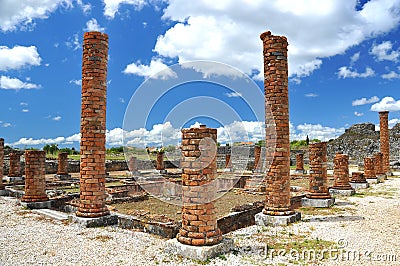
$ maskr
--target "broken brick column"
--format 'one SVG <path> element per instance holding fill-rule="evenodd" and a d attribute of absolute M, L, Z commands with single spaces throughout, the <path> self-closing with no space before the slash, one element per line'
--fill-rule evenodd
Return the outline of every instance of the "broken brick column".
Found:
<path fill-rule="evenodd" d="M 364 177 L 367 179 L 374 179 L 378 177 L 376 177 L 374 161 L 374 157 L 365 157 L 364 160 Z"/>
<path fill-rule="evenodd" d="M 352 176 L 350 181 L 356 183 L 367 183 L 367 182 L 364 176 L 364 173 L 360 172 L 352 172 Z"/>
<path fill-rule="evenodd" d="M 136 173 L 138 172 L 138 168 L 137 157 L 134 156 L 130 158 L 128 162 L 128 168 L 132 173 Z"/>
<path fill-rule="evenodd" d="M 296 154 L 296 167 L 295 171 L 298 173 L 304 173 L 304 155 L 303 153 L 300 153 Z"/>
<path fill-rule="evenodd" d="M 265 108 L 266 144 L 266 162 L 272 162 L 265 178 L 266 194 L 266 198 L 264 208 L 262 212 L 265 216 L 259 215 L 255 216 L 258 224 L 287 224 L 300 219 L 300 213 L 296 213 L 292 210 L 290 200 L 290 153 L 289 130 L 289 108 L 288 85 L 288 72 L 287 49 L 288 45 L 287 38 L 283 36 L 274 36 L 269 31 L 261 34 L 260 37 L 263 42 L 264 72 Z M 273 218 L 276 216 L 284 216 L 289 218 Z"/>
<path fill-rule="evenodd" d="M 106 150 L 105 146 L 106 142 L 106 100 L 107 82 L 106 78 L 107 74 L 108 48 L 108 35 L 100 32 L 86 32 L 84 35 L 83 46 L 82 69 L 82 100 L 81 119 L 80 168 L 80 203 L 76 215 L 80 217 L 94 218 L 108 215 L 110 213 L 105 204 L 106 195 L 105 190 L 106 167 L 105 160 Z"/>
<path fill-rule="evenodd" d="M 389 144 L 389 139 L 388 118 L 388 111 L 381 111 L 383 112 L 379 112 L 380 126 L 380 150 L 383 154 L 383 170 L 385 174 L 390 172 L 390 168 L 389 161 L 390 163 Z"/>
<path fill-rule="evenodd" d="M 66 152 L 60 152 L 58 155 L 58 165 L 57 174 L 60 175 L 68 175 L 68 153 Z"/>
<path fill-rule="evenodd" d="M 26 150 L 25 153 L 25 195 L 22 197 L 21 202 L 39 202 L 48 201 L 49 199 L 46 193 L 45 172 L 45 168 L 46 152 L 37 150 Z"/>
<path fill-rule="evenodd" d="M 165 169 L 164 158 L 164 152 L 157 152 L 156 163 L 156 170 L 163 170 Z"/>
<path fill-rule="evenodd" d="M 348 167 L 349 156 L 340 152 L 337 152 L 334 158 L 334 183 L 333 187 L 328 191 L 333 194 L 341 194 L 350 195 L 354 194 L 354 190 L 350 184 L 349 181 L 349 165 Z"/>
<path fill-rule="evenodd" d="M 387 173 L 384 171 L 383 162 L 383 154 L 382 152 L 378 152 L 374 154 L 374 160 L 375 174 L 378 175 L 384 175 Z"/>
<path fill-rule="evenodd" d="M 260 164 L 259 166 L 261 154 L 261 146 L 255 145 L 254 148 L 254 165 L 253 170 L 255 171 L 259 171 L 261 168 Z"/>
<path fill-rule="evenodd" d="M 8 176 L 11 177 L 21 177 L 20 157 L 20 154 L 18 153 L 14 153 L 14 152 L 9 154 L 9 171 Z"/>
<path fill-rule="evenodd" d="M 0 138 L 0 190 L 4 190 L 5 188 L 5 187 L 2 180 L 3 179 L 3 175 L 4 159 L 4 139 L 2 138 Z"/>
<path fill-rule="evenodd" d="M 232 167 L 231 159 L 231 155 L 232 154 L 228 153 L 226 154 L 225 155 L 225 168 L 227 168 L 231 169 Z"/>
<path fill-rule="evenodd" d="M 182 190 L 183 194 L 182 219 L 182 226 L 176 238 L 180 243 L 194 246 L 215 245 L 222 241 L 222 235 L 217 226 L 217 219 L 213 200 L 215 199 L 216 187 L 211 183 L 216 177 L 217 172 L 216 153 L 216 148 L 217 130 L 201 125 L 200 128 L 182 129 L 182 159 L 181 163 L 182 171 Z"/>
<path fill-rule="evenodd" d="M 328 190 L 327 175 L 327 142 L 319 142 L 315 143 L 309 143 L 309 163 L 310 171 L 309 190 L 309 194 L 306 195 L 307 198 L 314 199 L 330 199 L 331 197 Z"/>

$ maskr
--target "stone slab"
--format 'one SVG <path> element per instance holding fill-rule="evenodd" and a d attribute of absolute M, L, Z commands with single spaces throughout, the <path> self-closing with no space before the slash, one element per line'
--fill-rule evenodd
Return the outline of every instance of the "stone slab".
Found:
<path fill-rule="evenodd" d="M 72 222 L 77 223 L 81 226 L 89 228 L 90 227 L 100 227 L 113 225 L 118 224 L 118 216 L 113 214 L 108 215 L 100 217 L 92 218 L 79 217 L 74 214 L 73 216 L 72 214 Z"/>
<path fill-rule="evenodd" d="M 3 189 L 1 190 L 0 191 L 0 196 L 8 196 L 9 194 L 8 190 L 4 189 Z"/>
<path fill-rule="evenodd" d="M 376 178 L 367 178 L 366 181 L 370 184 L 374 184 L 381 183 L 381 181 L 380 181 Z"/>
<path fill-rule="evenodd" d="M 355 190 L 353 189 L 337 189 L 331 188 L 330 190 L 329 188 L 329 193 L 332 195 L 349 196 L 351 196 L 355 194 Z"/>
<path fill-rule="evenodd" d="M 293 173 L 296 174 L 302 175 L 303 174 L 307 174 L 307 171 L 305 170 L 294 170 Z"/>
<path fill-rule="evenodd" d="M 301 220 L 301 213 L 297 212 L 291 215 L 278 216 L 278 215 L 275 216 L 271 215 L 267 215 L 261 212 L 255 215 L 255 223 L 256 225 L 269 226 L 285 226 L 295 222 Z"/>
<path fill-rule="evenodd" d="M 38 209 L 31 211 L 34 213 L 36 213 L 46 217 L 50 218 L 54 220 L 64 221 L 65 220 L 69 220 L 69 218 L 70 216 L 66 213 L 59 211 L 48 209 Z"/>
<path fill-rule="evenodd" d="M 69 174 L 65 174 L 59 175 L 61 174 L 55 174 L 54 177 L 59 179 L 62 180 L 67 180 L 71 179 L 71 175 Z"/>
<path fill-rule="evenodd" d="M 225 238 L 218 244 L 210 246 L 193 246 L 180 243 L 176 238 L 166 241 L 164 248 L 164 252 L 176 255 L 180 255 L 186 258 L 202 261 L 208 261 L 206 260 L 228 252 L 234 248 L 234 243 L 233 239 L 229 238 Z"/>
<path fill-rule="evenodd" d="M 35 202 L 25 202 L 21 201 L 20 204 L 22 206 L 26 208 L 33 209 L 49 209 L 51 206 L 51 200 L 47 200 L 49 201 Z"/>
<path fill-rule="evenodd" d="M 350 182 L 350 186 L 351 185 L 353 189 L 357 190 L 358 189 L 364 189 L 369 187 L 369 183 L 367 182 L 364 183 Z"/>
<path fill-rule="evenodd" d="M 26 179 L 22 176 L 17 177 L 13 177 L 5 176 L 4 179 L 6 182 L 11 183 L 19 181 L 23 181 Z"/>
<path fill-rule="evenodd" d="M 304 197 L 306 198 L 302 198 L 302 206 L 305 207 L 312 207 L 323 208 L 327 208 L 333 206 L 335 202 L 335 198 L 325 199 L 316 199 L 308 198 Z"/>

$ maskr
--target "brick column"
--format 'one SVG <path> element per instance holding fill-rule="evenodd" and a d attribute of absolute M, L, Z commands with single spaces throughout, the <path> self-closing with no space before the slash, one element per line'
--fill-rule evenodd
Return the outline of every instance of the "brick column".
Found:
<path fill-rule="evenodd" d="M 309 194 L 306 195 L 307 198 L 314 199 L 330 199 L 331 197 L 328 190 L 327 177 L 327 142 L 320 142 L 316 143 L 309 143 L 309 163 L 310 171 L 309 190 Z"/>
<path fill-rule="evenodd" d="M 134 156 L 130 158 L 128 162 L 128 167 L 131 172 L 138 172 L 138 168 L 137 157 Z"/>
<path fill-rule="evenodd" d="M 21 177 L 20 157 L 20 154 L 18 153 L 10 153 L 9 156 L 9 172 L 8 176 L 11 177 Z"/>
<path fill-rule="evenodd" d="M 255 145 L 254 150 L 254 166 L 253 170 L 255 171 L 259 171 L 261 169 L 261 165 L 259 165 L 260 161 L 261 153 L 261 146 Z"/>
<path fill-rule="evenodd" d="M 176 238 L 180 243 L 195 246 L 211 245 L 218 244 L 222 239 L 221 233 L 217 226 L 216 214 L 213 200 L 216 192 L 215 187 L 211 183 L 216 177 L 217 170 L 216 157 L 216 149 L 217 129 L 207 128 L 204 124 L 198 128 L 182 129 L 182 153 L 183 157 L 181 162 L 182 172 L 182 187 L 183 195 L 182 218 L 182 226 Z"/>
<path fill-rule="evenodd" d="M 157 152 L 156 163 L 156 170 L 163 170 L 165 169 L 164 160 L 164 152 Z"/>
<path fill-rule="evenodd" d="M 296 171 L 304 171 L 304 154 L 300 153 L 298 154 L 296 154 Z"/>
<path fill-rule="evenodd" d="M 259 35 L 263 43 L 264 65 L 264 80 L 265 98 L 266 104 L 270 104 L 270 109 L 272 113 L 272 117 L 268 115 L 266 106 L 266 155 L 266 161 L 272 161 L 266 179 L 266 199 L 263 213 L 267 215 L 279 216 L 284 215 L 290 215 L 294 213 L 291 208 L 290 199 L 290 154 L 289 131 L 289 109 L 288 86 L 288 73 L 287 50 L 288 43 L 286 37 L 282 36 L 273 36 L 269 31 Z"/>
<path fill-rule="evenodd" d="M 83 47 L 82 70 L 82 106 L 81 115 L 80 174 L 80 203 L 76 216 L 94 218 L 108 215 L 109 211 L 105 205 L 105 181 L 106 173 L 105 156 L 106 152 L 105 148 L 106 118 L 107 65 L 108 55 L 108 35 L 100 32 L 86 32 L 84 35 Z"/>
<path fill-rule="evenodd" d="M 365 157 L 364 160 L 364 175 L 366 179 L 374 179 L 378 177 L 376 177 L 374 161 L 374 157 Z"/>
<path fill-rule="evenodd" d="M 229 153 L 225 154 L 225 168 L 230 168 L 228 169 L 232 168 L 231 158 L 231 154 L 227 154 Z"/>
<path fill-rule="evenodd" d="M 25 153 L 25 195 L 22 197 L 21 202 L 41 202 L 46 201 L 49 199 L 46 193 L 45 172 L 45 168 L 46 152 L 37 150 L 26 150 Z"/>
<path fill-rule="evenodd" d="M 351 190 L 352 188 L 349 182 L 349 169 L 348 165 L 349 157 L 347 154 L 344 154 L 339 152 L 335 154 L 334 161 L 334 184 L 332 188 L 334 189 L 345 190 Z"/>
<path fill-rule="evenodd" d="M 364 176 L 364 173 L 360 172 L 352 172 L 351 182 L 358 183 L 367 183 L 367 182 Z"/>
<path fill-rule="evenodd" d="M 380 150 L 383 154 L 383 169 L 384 173 L 388 173 L 390 172 L 389 161 L 390 163 L 389 144 L 389 139 L 388 118 L 388 111 L 381 111 L 383 112 L 379 112 L 380 124 Z"/>
<path fill-rule="evenodd" d="M 68 175 L 68 153 L 66 152 L 60 152 L 58 155 L 58 167 L 57 174 L 60 175 Z"/>
<path fill-rule="evenodd" d="M 4 139 L 2 138 L 0 138 L 0 190 L 4 190 L 5 187 L 2 181 L 3 177 L 3 173 L 4 159 Z"/>
<path fill-rule="evenodd" d="M 375 174 L 378 175 L 384 175 L 387 173 L 384 171 L 383 162 L 383 154 L 382 152 L 378 152 L 374 154 L 374 164 Z"/>

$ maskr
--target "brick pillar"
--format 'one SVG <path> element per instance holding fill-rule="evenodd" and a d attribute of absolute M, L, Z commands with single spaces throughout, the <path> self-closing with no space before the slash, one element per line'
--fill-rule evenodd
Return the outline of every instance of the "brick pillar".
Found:
<path fill-rule="evenodd" d="M 8 176 L 11 177 L 20 177 L 21 175 L 20 158 L 20 154 L 18 153 L 10 153 L 9 156 L 9 172 Z"/>
<path fill-rule="evenodd" d="M 378 152 L 374 154 L 374 164 L 375 174 L 378 175 L 384 175 L 387 173 L 384 171 L 383 162 L 383 154 L 382 152 Z"/>
<path fill-rule="evenodd" d="M 107 65 L 108 55 L 108 35 L 100 32 L 86 32 L 84 35 L 83 47 L 82 70 L 82 99 L 81 122 L 81 137 L 80 152 L 81 156 L 80 163 L 80 203 L 76 215 L 82 217 L 101 217 L 109 214 L 109 211 L 105 205 L 105 181 L 106 173 L 105 156 L 106 152 L 105 148 L 106 118 Z"/>
<path fill-rule="evenodd" d="M 48 201 L 48 196 L 46 195 L 45 168 L 46 152 L 37 150 L 25 150 L 25 194 L 20 201 L 25 202 L 37 202 Z"/>
<path fill-rule="evenodd" d="M 225 168 L 230 168 L 228 169 L 232 168 L 231 158 L 231 154 L 227 154 L 229 153 L 225 154 Z"/>
<path fill-rule="evenodd" d="M 3 173 L 4 159 L 4 139 L 2 138 L 0 138 L 0 190 L 3 190 L 5 187 L 2 181 L 3 177 Z"/>
<path fill-rule="evenodd" d="M 304 171 L 304 154 L 300 153 L 298 154 L 296 154 L 296 171 Z"/>
<path fill-rule="evenodd" d="M 365 183 L 367 182 L 364 176 L 364 173 L 360 172 L 352 172 L 351 182 L 358 183 Z"/>
<path fill-rule="evenodd" d="M 156 170 L 163 170 L 165 169 L 164 160 L 164 152 L 157 152 L 156 163 Z"/>
<path fill-rule="evenodd" d="M 366 179 L 372 179 L 376 178 L 375 168 L 374 161 L 374 157 L 365 157 L 364 160 L 364 175 Z"/>
<path fill-rule="evenodd" d="M 260 161 L 261 153 L 261 146 L 255 145 L 254 150 L 254 165 L 253 170 L 256 171 L 260 170 L 261 169 L 261 165 L 259 165 Z"/>
<path fill-rule="evenodd" d="M 130 158 L 128 162 L 128 167 L 131 172 L 137 172 L 138 170 L 138 168 L 137 157 L 134 157 L 134 156 Z"/>
<path fill-rule="evenodd" d="M 306 195 L 307 198 L 316 199 L 330 199 L 331 197 L 328 190 L 327 177 L 327 142 L 319 142 L 317 143 L 309 143 L 309 163 L 310 169 L 309 194 Z"/>
<path fill-rule="evenodd" d="M 272 162 L 265 181 L 266 187 L 266 199 L 263 213 L 267 215 L 290 215 L 294 213 L 291 208 L 290 199 L 290 154 L 289 131 L 289 109 L 288 86 L 287 39 L 283 36 L 273 36 L 269 31 L 259 35 L 263 43 L 264 65 L 264 78 L 265 100 L 268 105 L 269 103 L 272 116 L 268 114 L 266 105 L 266 123 L 266 161 Z"/>
<path fill-rule="evenodd" d="M 390 163 L 389 144 L 389 139 L 388 118 L 388 111 L 382 111 L 384 112 L 379 112 L 380 124 L 380 150 L 383 154 L 383 169 L 384 173 L 388 173 L 390 172 L 389 161 Z"/>
<path fill-rule="evenodd" d="M 183 195 L 182 218 L 182 226 L 177 236 L 177 240 L 181 243 L 194 246 L 211 245 L 218 244 L 222 239 L 222 235 L 217 226 L 217 219 L 213 201 L 216 191 L 216 187 L 211 183 L 216 177 L 217 170 L 216 157 L 216 149 L 217 129 L 207 128 L 204 124 L 198 128 L 182 129 L 182 153 L 183 157 L 181 162 L 182 172 L 182 187 Z"/>
<path fill-rule="evenodd" d="M 334 184 L 332 188 L 334 189 L 345 190 L 351 190 L 352 188 L 349 182 L 349 168 L 348 166 L 349 156 L 340 152 L 337 152 L 334 158 Z"/>
<path fill-rule="evenodd" d="M 58 167 L 57 174 L 60 175 L 68 175 L 68 153 L 66 152 L 60 152 L 58 155 Z"/>

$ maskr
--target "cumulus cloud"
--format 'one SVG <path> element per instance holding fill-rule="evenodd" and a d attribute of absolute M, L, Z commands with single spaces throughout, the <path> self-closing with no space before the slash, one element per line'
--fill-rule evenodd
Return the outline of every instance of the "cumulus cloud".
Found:
<path fill-rule="evenodd" d="M 95 18 L 93 18 L 87 22 L 86 25 L 85 31 L 93 31 L 104 32 L 105 30 L 106 29 L 100 26 Z"/>
<path fill-rule="evenodd" d="M 41 58 L 40 57 L 36 47 L 34 46 L 24 47 L 26 46 L 18 46 L 18 45 L 11 48 L 4 46 L 0 46 L 0 71 L 3 71 L 19 69 L 24 67 L 33 66 L 39 66 L 41 62 Z"/>
<path fill-rule="evenodd" d="M 63 118 L 60 116 L 56 116 L 51 119 L 55 121 L 59 121 Z"/>
<path fill-rule="evenodd" d="M 344 78 L 342 79 L 349 78 L 365 78 L 370 77 L 375 75 L 375 71 L 369 67 L 366 67 L 366 68 L 365 72 L 361 73 L 358 72 L 354 70 L 350 67 L 342 66 L 344 67 L 340 67 L 338 72 L 337 74 L 339 78 Z"/>
<path fill-rule="evenodd" d="M 14 90 L 27 89 L 35 89 L 40 88 L 40 85 L 35 84 L 26 82 L 24 82 L 16 78 L 11 78 L 7 76 L 1 76 L 0 79 L 0 89 Z"/>
<path fill-rule="evenodd" d="M 388 32 L 397 26 L 400 20 L 400 2 L 396 0 L 372 0 L 367 2 L 358 11 L 356 7 L 358 0 L 330 0 L 320 1 L 314 0 L 294 1 L 289 5 L 284 1 L 256 1 L 238 0 L 214 1 L 211 5 L 209 0 L 201 0 L 189 2 L 185 0 L 169 0 L 163 14 L 163 19 L 173 22 L 171 27 L 163 34 L 158 37 L 154 50 L 161 57 L 177 59 L 181 63 L 194 60 L 210 60 L 222 62 L 236 67 L 257 79 L 262 80 L 263 67 L 262 56 L 262 44 L 258 36 L 267 29 L 276 35 L 284 35 L 288 37 L 289 45 L 289 75 L 299 77 L 308 76 L 322 65 L 322 59 L 343 53 L 349 48 L 359 44 L 363 41 Z M 144 1 L 103 0 L 106 4 L 105 14 L 113 18 L 121 3 L 130 4 L 140 8 L 145 5 Z M 361 77 L 373 74 L 371 69 L 365 73 L 361 73 Z"/>
<path fill-rule="evenodd" d="M 21 111 L 25 113 L 29 112 L 29 109 L 22 109 Z"/>
<path fill-rule="evenodd" d="M 374 56 L 378 61 L 382 61 L 386 60 L 391 61 L 397 61 L 400 55 L 400 51 L 396 50 L 397 51 L 393 50 L 392 46 L 393 46 L 391 42 L 389 41 L 385 41 L 378 45 L 374 44 L 371 49 L 370 54 L 374 55 Z"/>
<path fill-rule="evenodd" d="M 357 106 L 373 103 L 378 102 L 380 99 L 376 96 L 372 96 L 372 97 L 368 99 L 364 97 L 360 99 L 355 99 L 357 100 L 352 101 L 352 106 Z"/>
<path fill-rule="evenodd" d="M 350 61 L 351 59 L 351 65 L 352 65 L 359 60 L 360 56 L 360 52 L 355 53 L 352 57 L 351 55 Z"/>
<path fill-rule="evenodd" d="M 389 129 L 390 128 L 391 128 L 397 124 L 400 123 L 400 119 L 396 118 L 392 119 L 391 118 L 388 122 Z"/>
<path fill-rule="evenodd" d="M 83 1 L 81 0 L 77 0 L 77 3 L 78 5 L 82 10 L 84 14 L 89 14 L 91 10 L 92 7 L 90 3 L 83 3 Z"/>
<path fill-rule="evenodd" d="M 371 111 L 378 111 L 376 112 L 383 111 L 399 111 L 400 109 L 400 100 L 397 100 L 397 101 L 392 97 L 384 97 L 380 102 L 376 103 L 371 106 Z"/>
<path fill-rule="evenodd" d="M 388 72 L 390 73 L 383 74 L 380 76 L 384 79 L 392 80 L 393 79 L 398 79 L 400 78 L 400 74 L 393 71 Z"/>
<path fill-rule="evenodd" d="M 176 73 L 170 69 L 169 69 L 167 65 L 164 64 L 160 58 L 156 58 L 151 60 L 150 65 L 143 65 L 139 60 L 138 62 L 127 65 L 123 73 L 128 74 L 133 74 L 141 76 L 148 78 L 159 79 L 163 79 L 163 80 L 177 77 Z"/>
<path fill-rule="evenodd" d="M 364 113 L 360 113 L 356 111 L 354 113 L 355 116 L 360 117 L 364 115 Z"/>
<path fill-rule="evenodd" d="M 295 128 L 292 124 L 291 127 L 290 136 L 291 140 L 305 140 L 307 136 L 308 135 L 310 139 L 318 139 L 322 141 L 327 141 L 331 139 L 335 138 L 344 133 L 345 129 L 346 128 L 340 127 L 342 128 L 333 128 L 325 126 L 323 126 L 320 124 L 310 124 L 304 123 L 306 124 L 301 124 L 296 126 Z"/>
<path fill-rule="evenodd" d="M 147 0 L 103 0 L 104 6 L 105 4 L 104 11 L 104 15 L 109 18 L 112 19 L 114 18 L 116 13 L 117 13 L 119 8 L 121 4 L 127 4 L 132 5 L 134 6 L 136 10 L 138 10 L 142 9 L 143 6 L 146 5 Z"/>

